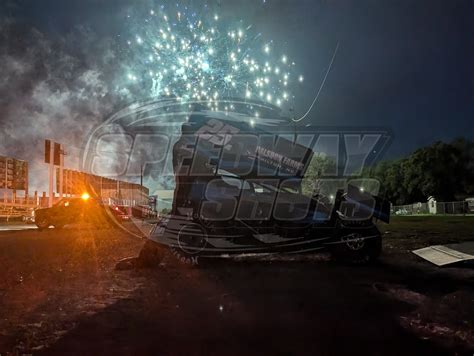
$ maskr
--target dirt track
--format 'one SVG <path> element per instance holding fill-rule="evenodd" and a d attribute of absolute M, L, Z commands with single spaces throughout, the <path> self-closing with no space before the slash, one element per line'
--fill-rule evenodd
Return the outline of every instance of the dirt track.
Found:
<path fill-rule="evenodd" d="M 341 353 L 364 354 L 473 354 L 468 350 L 473 348 L 474 294 L 472 269 L 453 268 L 441 270 L 389 251 L 379 265 L 368 267 L 352 267 L 334 264 L 325 254 L 292 258 L 281 257 L 263 260 L 250 259 L 209 263 L 193 268 L 176 264 L 170 256 L 160 268 L 125 271 L 114 271 L 115 262 L 124 257 L 137 255 L 143 243 L 115 230 L 80 230 L 66 229 L 62 231 L 0 232 L 0 353 L 18 352 L 54 354 L 134 354 L 152 353 L 167 354 L 330 354 Z"/>

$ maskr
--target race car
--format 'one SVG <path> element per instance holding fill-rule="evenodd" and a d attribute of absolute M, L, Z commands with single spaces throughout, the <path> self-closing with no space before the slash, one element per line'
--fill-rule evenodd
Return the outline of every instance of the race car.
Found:
<path fill-rule="evenodd" d="M 235 254 L 278 253 L 302 253 L 328 248 L 337 259 L 358 263 L 374 261 L 381 253 L 381 236 L 373 220 L 389 221 L 390 206 L 388 202 L 367 192 L 362 188 L 349 182 L 345 188 L 335 191 L 334 195 L 328 196 L 316 191 L 310 195 L 302 193 L 302 184 L 308 164 L 315 153 L 309 147 L 287 139 L 288 135 L 270 133 L 252 123 L 199 113 L 191 116 L 182 126 L 182 135 L 173 148 L 173 166 L 176 184 L 171 214 L 159 222 L 149 238 L 153 241 L 168 246 L 177 254 L 185 258 L 226 256 Z"/>

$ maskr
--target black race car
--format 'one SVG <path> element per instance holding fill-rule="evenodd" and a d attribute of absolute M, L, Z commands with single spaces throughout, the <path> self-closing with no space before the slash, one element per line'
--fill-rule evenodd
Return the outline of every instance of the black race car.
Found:
<path fill-rule="evenodd" d="M 381 252 L 381 236 L 373 220 L 389 221 L 390 206 L 387 201 L 365 192 L 363 188 L 349 184 L 330 195 L 324 195 L 316 191 L 312 195 L 303 194 L 302 183 L 307 166 L 314 153 L 310 148 L 287 139 L 281 134 L 270 134 L 249 123 L 197 114 L 191 117 L 182 127 L 182 135 L 173 147 L 173 164 L 176 186 L 171 214 L 159 223 L 150 236 L 151 240 L 168 246 L 183 260 L 193 260 L 195 256 L 215 257 L 236 254 L 275 253 L 301 253 L 327 248 L 338 258 L 355 262 L 366 262 L 375 260 Z"/>
<path fill-rule="evenodd" d="M 121 207 L 104 205 L 100 199 L 91 198 L 86 194 L 79 198 L 63 198 L 50 208 L 43 208 L 35 210 L 34 215 L 35 223 L 39 229 L 45 229 L 51 226 L 57 228 L 61 228 L 69 224 L 85 222 L 94 224 L 100 226 L 108 223 L 129 221 L 129 217 Z"/>

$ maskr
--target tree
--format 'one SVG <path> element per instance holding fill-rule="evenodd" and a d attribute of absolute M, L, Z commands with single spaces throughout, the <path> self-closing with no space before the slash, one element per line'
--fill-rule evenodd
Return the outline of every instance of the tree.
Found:
<path fill-rule="evenodd" d="M 378 179 L 381 183 L 382 192 L 393 204 L 407 204 L 426 200 L 430 195 L 441 201 L 451 201 L 457 199 L 463 199 L 468 196 L 474 194 L 474 142 L 463 139 L 458 139 L 450 143 L 436 142 L 431 146 L 418 149 L 409 156 L 403 159 L 395 161 L 384 161 L 371 168 L 364 171 L 364 176 Z"/>
<path fill-rule="evenodd" d="M 334 171 L 336 164 L 334 160 L 325 155 L 318 154 L 314 154 L 308 166 L 303 179 L 302 180 L 302 190 L 303 194 L 307 195 L 312 196 L 314 192 L 318 190 L 318 184 L 321 177 L 329 172 Z"/>

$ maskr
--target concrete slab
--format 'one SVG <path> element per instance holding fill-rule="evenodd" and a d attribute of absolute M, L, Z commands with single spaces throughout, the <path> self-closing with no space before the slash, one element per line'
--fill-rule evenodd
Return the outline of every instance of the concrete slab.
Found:
<path fill-rule="evenodd" d="M 457 244 L 440 245 L 436 245 L 412 251 L 413 253 L 426 260 L 438 266 L 443 266 L 464 261 L 474 260 L 474 241 L 470 242 L 466 242 Z"/>

